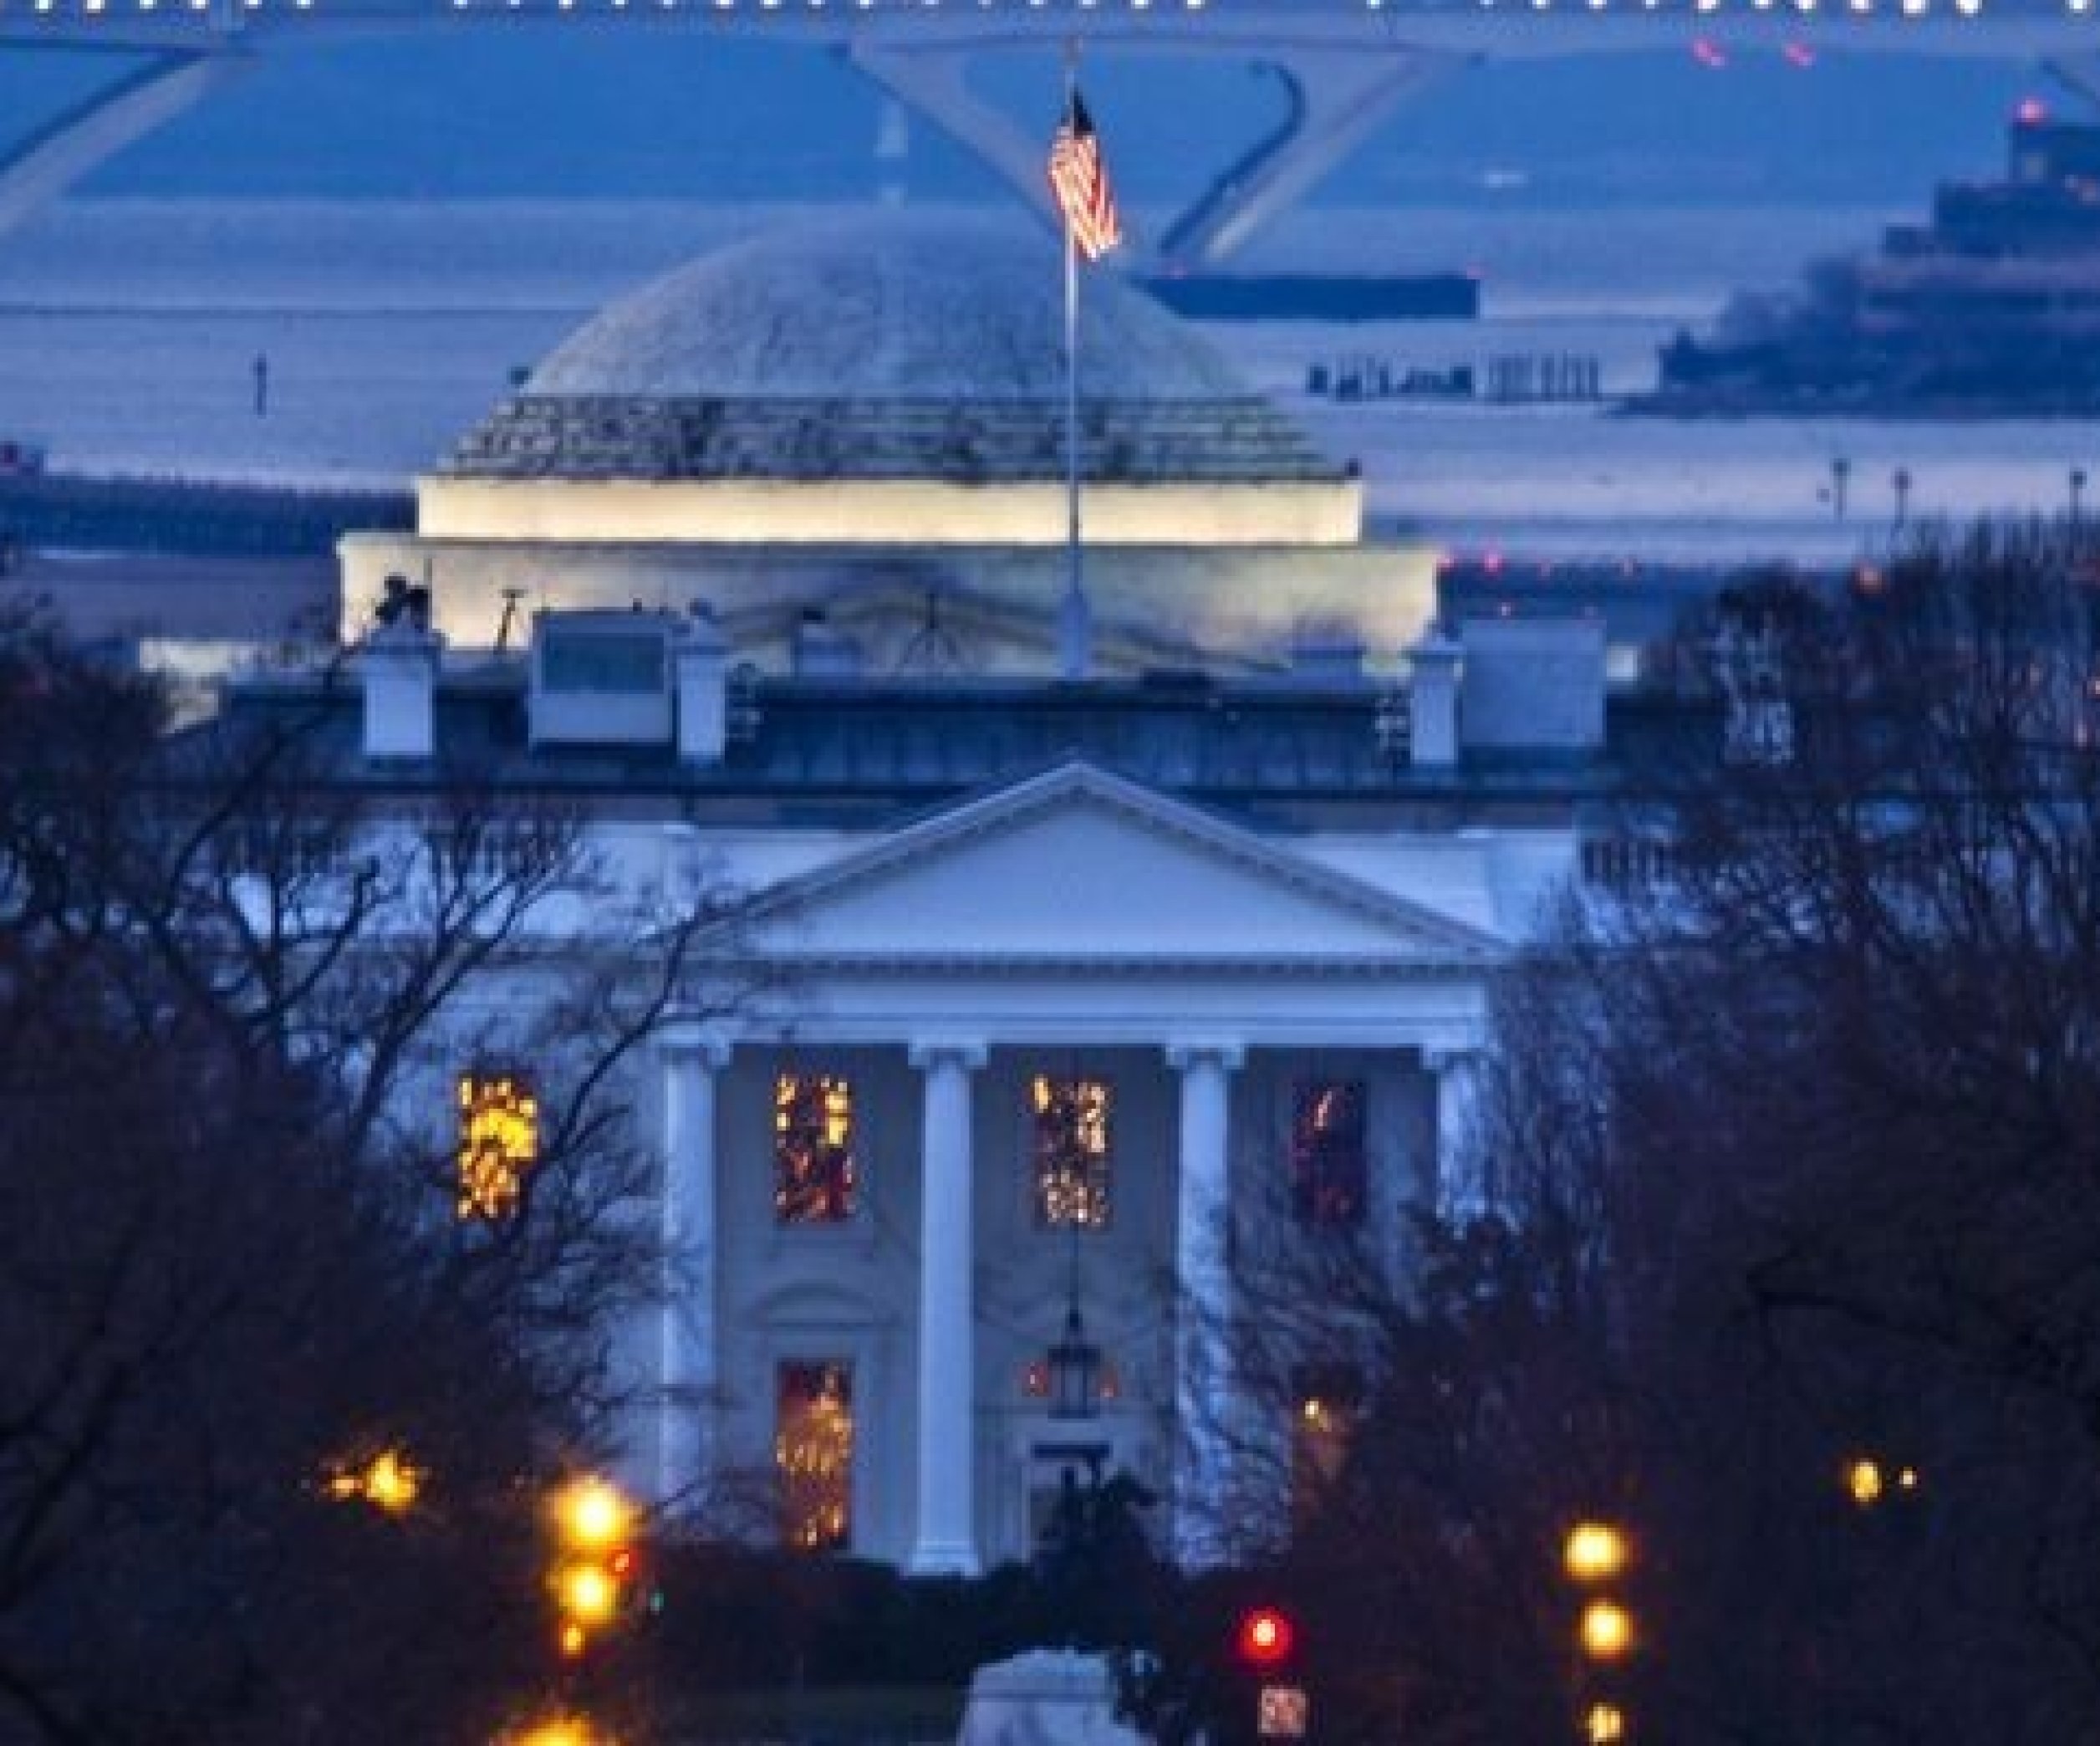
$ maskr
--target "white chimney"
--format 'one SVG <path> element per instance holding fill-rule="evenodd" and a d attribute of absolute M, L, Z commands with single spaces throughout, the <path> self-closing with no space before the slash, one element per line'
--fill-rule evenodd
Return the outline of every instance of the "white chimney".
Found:
<path fill-rule="evenodd" d="M 1603 623 L 1596 618 L 1468 620 L 1460 627 L 1465 671 L 1462 730 L 1465 748 L 1494 751 L 1590 753 L 1603 745 L 1605 644 Z"/>
<path fill-rule="evenodd" d="M 364 698 L 363 750 L 367 758 L 427 760 L 435 752 L 435 691 L 444 644 L 441 636 L 405 620 L 375 629 L 365 639 L 359 659 Z"/>
<path fill-rule="evenodd" d="M 854 679 L 859 676 L 861 670 L 861 651 L 853 637 L 833 625 L 822 609 L 804 610 L 794 630 L 792 648 L 793 669 L 796 677 L 825 680 Z"/>
<path fill-rule="evenodd" d="M 726 736 L 726 676 L 728 644 L 707 603 L 696 601 L 689 620 L 675 644 L 677 749 L 680 761 L 700 764 L 717 764 L 723 758 Z"/>
<path fill-rule="evenodd" d="M 1443 638 L 1433 625 L 1409 652 L 1411 666 L 1409 733 L 1410 763 L 1416 767 L 1450 767 L 1456 762 L 1458 739 L 1458 665 L 1460 655 L 1459 646 Z"/>

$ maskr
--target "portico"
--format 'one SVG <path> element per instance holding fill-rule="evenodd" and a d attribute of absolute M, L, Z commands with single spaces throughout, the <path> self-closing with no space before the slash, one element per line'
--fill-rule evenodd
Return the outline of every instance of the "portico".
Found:
<path fill-rule="evenodd" d="M 1099 1416 L 1084 1432 L 1110 1468 L 1129 1468 L 1170 1499 L 1174 1550 L 1191 1565 L 1227 1555 L 1238 1507 L 1227 1431 L 1277 1403 L 1240 1399 L 1232 1358 L 1232 1242 L 1267 1219 L 1348 1216 L 1397 1243 L 1403 1209 L 1437 1192 L 1432 1053 L 1476 1045 L 1485 1018 L 1485 974 L 1501 949 L 1491 935 L 1086 764 L 1073 763 L 961 804 L 782 883 L 757 906 L 750 943 L 788 979 L 793 1021 L 665 1047 L 667 1193 L 688 1267 L 663 1308 L 659 1483 L 665 1497 L 706 1497 L 818 1468 L 838 1544 L 923 1571 L 965 1573 L 1029 1552 L 1042 1497 L 1074 1433 L 1048 1419 L 1039 1366 L 1076 1287 L 1105 1359 Z M 1301 1179 L 1310 1086 L 1348 1112 L 1359 1182 L 1338 1182 L 1322 1203 Z M 829 1397 L 814 1418 L 799 1396 L 819 1372 Z"/>

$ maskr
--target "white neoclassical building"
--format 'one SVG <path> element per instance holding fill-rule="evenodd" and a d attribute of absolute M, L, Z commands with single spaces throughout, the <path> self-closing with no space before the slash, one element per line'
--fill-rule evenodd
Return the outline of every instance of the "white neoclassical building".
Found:
<path fill-rule="evenodd" d="M 634 1094 L 654 1161 L 651 1214 L 674 1264 L 631 1361 L 641 1391 L 624 1454 L 630 1478 L 674 1504 L 756 1490 L 780 1539 L 938 1573 L 1027 1555 L 1075 1462 L 1129 1471 L 1158 1491 L 1179 1553 L 1213 1558 L 1233 1533 L 1235 1442 L 1318 1423 L 1317 1406 L 1249 1390 L 1232 1337 L 1249 1245 L 1275 1223 L 1348 1230 L 1404 1263 L 1409 1209 L 1479 1197 L 1457 1153 L 1496 962 L 1574 871 L 1613 762 L 1597 623 L 1436 625 L 1428 554 L 1363 538 L 1358 482 L 1228 373 L 1197 337 L 1109 278 L 1090 280 L 1083 404 L 1091 636 L 1083 674 L 1068 671 L 1055 258 L 1024 236 L 905 230 L 731 250 L 608 310 L 561 349 L 419 487 L 419 528 L 345 542 L 343 623 L 359 682 L 306 688 L 334 774 L 385 808 L 421 806 L 466 771 L 523 807 L 553 799 L 578 816 L 629 897 L 735 891 L 734 952 L 767 998 L 672 1016 Z M 529 1131 L 531 1063 L 493 1077 L 459 1064 L 462 1170 L 485 1172 Z M 1055 1396 L 1075 1345 L 1088 1350 L 1083 1401 Z M 285 707 L 283 686 L 237 696 L 231 711 Z M 580 950 L 594 922 L 582 902 L 568 916 Z"/>
<path fill-rule="evenodd" d="M 671 1013 L 631 1095 L 654 1157 L 652 1220 L 675 1263 L 632 1364 L 642 1388 L 624 1454 L 633 1480 L 672 1503 L 765 1495 L 782 1540 L 955 1572 L 1027 1554 L 1067 1468 L 1126 1469 L 1161 1493 L 1181 1554 L 1210 1558 L 1239 1525 L 1236 1444 L 1293 1436 L 1303 1404 L 1248 1388 L 1235 1362 L 1241 1273 L 1277 1224 L 1358 1237 L 1404 1266 L 1410 1209 L 1480 1197 L 1456 1151 L 1496 963 L 1579 865 L 1589 809 L 1608 777 L 1602 640 L 1595 625 L 1486 622 L 1420 646 L 1404 683 L 1318 671 L 1236 680 L 1182 673 L 1085 681 L 733 674 L 736 652 L 705 619 L 628 612 L 541 616 L 528 659 L 446 666 L 436 637 L 402 626 L 367 638 L 358 684 L 321 700 L 331 766 L 385 811 L 415 812 L 471 768 L 524 808 L 553 801 L 579 819 L 629 913 L 702 888 L 740 894 L 721 924 L 738 978 L 764 994 Z M 1097 1361 L 1083 1421 L 1060 1415 L 1052 1358 L 1076 1309 Z M 473 1166 L 481 1101 L 530 1092 L 530 1062 L 485 1085 L 461 1059 L 462 1168 Z M 591 949 L 594 899 L 579 898 L 539 931 L 550 953 Z M 237 707 L 282 707 L 283 687 Z"/>

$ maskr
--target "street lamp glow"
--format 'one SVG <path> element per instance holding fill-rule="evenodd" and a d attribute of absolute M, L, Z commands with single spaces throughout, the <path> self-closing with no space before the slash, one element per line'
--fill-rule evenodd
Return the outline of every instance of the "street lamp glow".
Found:
<path fill-rule="evenodd" d="M 1583 1610 L 1578 1630 L 1583 1652 L 1593 1660 L 1611 1661 L 1621 1658 L 1633 1649 L 1634 1637 L 1634 1621 L 1629 1611 L 1614 1600 L 1601 1598 L 1591 1601 Z"/>
<path fill-rule="evenodd" d="M 1623 1570 L 1629 1557 L 1626 1537 L 1618 1527 L 1606 1521 L 1586 1520 L 1577 1524 L 1569 1532 L 1563 1549 L 1563 1567 L 1570 1578 L 1583 1584 L 1608 1580 Z"/>
<path fill-rule="evenodd" d="M 1628 1737 L 1624 1711 L 1616 1705 L 1601 1701 L 1591 1704 L 1584 1717 L 1584 1738 L 1593 1746 L 1611 1746 L 1611 1743 L 1621 1742 Z"/>
<path fill-rule="evenodd" d="M 624 1495 L 607 1480 L 593 1476 L 575 1480 L 558 1494 L 554 1501 L 555 1519 L 563 1542 L 573 1549 L 595 1552 L 609 1550 L 630 1536 L 635 1509 Z"/>
<path fill-rule="evenodd" d="M 617 1581 L 604 1566 L 593 1562 L 580 1562 L 566 1565 L 558 1573 L 556 1582 L 558 1597 L 563 1611 L 570 1619 L 585 1625 L 599 1625 L 610 1618 L 617 1609 L 619 1596 Z"/>
<path fill-rule="evenodd" d="M 1883 1496 L 1884 1481 L 1879 1463 L 1870 1458 L 1861 1457 L 1850 1463 L 1846 1474 L 1846 1488 L 1854 1504 L 1863 1509 L 1871 1507 Z"/>
<path fill-rule="evenodd" d="M 330 1471 L 324 1482 L 325 1494 L 337 1502 L 364 1502 L 388 1514 L 401 1514 L 412 1509 L 419 1499 L 426 1471 L 410 1460 L 405 1452 L 393 1447 L 380 1451 L 360 1466 L 338 1466 Z"/>
<path fill-rule="evenodd" d="M 364 1496 L 374 1506 L 387 1513 L 398 1514 L 412 1507 L 421 1493 L 423 1473 L 397 1452 L 389 1449 L 375 1456 L 364 1472 Z"/>
<path fill-rule="evenodd" d="M 510 1736 L 506 1746 L 611 1746 L 609 1737 L 594 1729 L 590 1723 L 576 1717 L 553 1718 L 533 1725 L 522 1733 Z"/>

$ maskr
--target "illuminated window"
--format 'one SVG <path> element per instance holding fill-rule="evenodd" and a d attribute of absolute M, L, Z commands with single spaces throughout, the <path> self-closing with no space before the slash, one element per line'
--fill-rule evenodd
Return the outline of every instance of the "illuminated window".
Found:
<path fill-rule="evenodd" d="M 1348 1366 L 1313 1366 L 1299 1372 L 1294 1380 L 1291 1451 L 1292 1504 L 1294 1518 L 1302 1521 L 1314 1513 L 1339 1480 L 1346 1463 L 1350 1442 L 1362 1411 L 1361 1377 Z"/>
<path fill-rule="evenodd" d="M 1293 1209 L 1300 1224 L 1325 1227 L 1353 1227 L 1362 1221 L 1366 1196 L 1365 1093 L 1362 1080 L 1315 1080 L 1299 1081 L 1295 1086 L 1289 1165 Z"/>
<path fill-rule="evenodd" d="M 783 1073 L 777 1077 L 774 1107 L 774 1200 L 777 1222 L 784 1224 L 838 1223 L 852 1218 L 855 1208 L 858 1172 L 854 1150 L 851 1083 L 843 1077 Z"/>
<path fill-rule="evenodd" d="M 1032 1083 L 1033 1184 L 1037 1224 L 1048 1228 L 1105 1228 L 1110 1215 L 1110 1088 L 1105 1080 L 1036 1075 Z"/>
<path fill-rule="evenodd" d="M 539 1105 L 529 1079 L 512 1072 L 476 1071 L 461 1074 L 456 1082 L 459 1118 L 457 1215 L 462 1219 L 502 1220 L 517 1212 L 525 1174 L 538 1161 L 539 1151 Z"/>
<path fill-rule="evenodd" d="M 849 1544 L 851 1524 L 851 1483 L 855 1432 L 850 1367 L 841 1362 L 782 1362 L 777 1370 L 775 1459 L 780 1487 L 782 1542 L 793 1549 L 817 1551 L 842 1549 Z"/>

